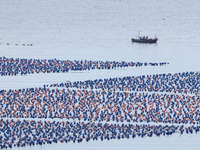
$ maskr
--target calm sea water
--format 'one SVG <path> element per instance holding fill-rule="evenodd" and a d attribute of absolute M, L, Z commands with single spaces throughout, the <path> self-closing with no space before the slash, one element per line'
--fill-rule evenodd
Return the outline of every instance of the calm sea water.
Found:
<path fill-rule="evenodd" d="M 86 0 L 62 0 L 58 1 L 54 0 L 33 1 L 27 0 L 7 0 L 1 2 L 0 9 L 0 42 L 5 43 L 17 43 L 21 44 L 26 43 L 33 43 L 34 47 L 31 49 L 24 48 L 22 52 L 18 53 L 22 48 L 12 47 L 6 47 L 7 51 L 1 47 L 1 55 L 16 57 L 54 58 L 55 57 L 73 59 L 114 60 L 159 61 L 186 60 L 197 59 L 200 55 L 199 46 L 200 48 L 200 21 L 199 17 L 200 11 L 200 1 L 196 0 L 151 0 Z M 157 36 L 159 40 L 157 44 L 149 45 L 131 43 L 131 38 L 137 36 L 140 30 L 140 35 L 152 37 Z"/>
<path fill-rule="evenodd" d="M 151 73 L 190 71 L 199 71 L 200 41 L 200 1 L 198 0 L 102 0 L 14 0 L 2 0 L 0 6 L 0 50 L 1 56 L 20 58 L 51 58 L 75 60 L 81 59 L 94 60 L 103 60 L 153 62 L 170 62 L 169 67 L 164 68 L 147 68 L 147 70 L 139 70 L 138 74 Z M 109 149 L 121 149 L 124 143 L 127 149 L 132 149 L 132 147 L 141 148 L 142 144 L 144 149 L 153 146 L 154 149 L 159 149 L 164 145 L 167 150 L 176 143 L 176 146 L 183 149 L 189 146 L 195 148 L 199 146 L 197 135 L 193 135 L 188 140 L 188 136 L 168 138 L 146 138 L 142 139 L 116 142 L 116 141 L 101 143 L 92 142 L 92 144 L 84 143 L 82 145 L 64 144 L 60 145 L 36 147 L 30 148 L 33 149 L 37 148 L 44 149 L 54 149 L 58 147 L 64 150 L 68 145 L 70 149 L 93 149 L 97 146 Z M 0 77 L 1 88 L 14 88 L 25 85 L 29 86 L 39 82 L 43 84 L 46 78 L 46 83 L 57 82 L 61 77 L 65 82 L 66 76 L 61 76 L 55 81 L 57 74 L 52 76 L 44 77 L 34 75 L 26 77 Z M 140 30 L 140 35 L 152 37 L 157 36 L 158 40 L 157 44 L 143 44 L 131 43 L 131 38 L 136 37 Z M 138 70 L 124 72 L 120 71 L 108 74 L 104 73 L 100 74 L 101 77 L 124 75 L 131 75 Z M 99 78 L 95 73 L 83 75 L 86 78 Z M 67 79 L 81 80 L 78 74 L 72 76 L 68 75 Z M 23 43 L 28 44 L 32 43 L 33 47 L 22 46 Z M 187 141 L 186 145 L 181 144 Z M 25 149 L 31 149 L 27 146 Z M 10 43 L 9 47 L 6 43 Z"/>

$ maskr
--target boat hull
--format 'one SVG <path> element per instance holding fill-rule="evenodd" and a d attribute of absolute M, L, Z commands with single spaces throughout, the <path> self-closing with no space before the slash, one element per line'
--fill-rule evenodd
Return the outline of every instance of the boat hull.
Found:
<path fill-rule="evenodd" d="M 149 44 L 156 43 L 158 39 L 157 38 L 153 39 L 136 39 L 132 38 L 132 42 L 141 43 L 148 43 Z"/>

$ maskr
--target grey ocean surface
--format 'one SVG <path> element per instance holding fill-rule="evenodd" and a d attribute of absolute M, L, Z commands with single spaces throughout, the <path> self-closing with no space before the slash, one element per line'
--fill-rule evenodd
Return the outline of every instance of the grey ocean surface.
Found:
<path fill-rule="evenodd" d="M 190 71 L 199 71 L 200 57 L 200 0 L 93 0 L 11 0 L 2 0 L 0 6 L 0 49 L 1 57 L 48 59 L 77 60 L 129 61 L 138 62 L 169 62 L 169 65 L 156 67 L 146 67 L 111 70 L 92 71 L 79 73 L 57 74 L 37 74 L 24 76 L 0 77 L 0 89 L 11 89 L 41 86 L 45 84 L 64 82 L 68 79 L 72 81 L 137 75 L 167 73 L 174 73 Z M 120 140 L 83 142 L 79 144 L 70 143 L 66 144 L 58 144 L 19 148 L 22 149 L 46 149 L 50 150 L 57 149 L 122 149 L 186 149 L 190 148 L 194 149 L 198 149 L 200 145 L 200 134 L 184 135 L 175 134 L 171 136 L 164 136 L 160 137 L 127 139 Z M 131 43 L 131 38 L 136 37 L 139 31 L 141 35 L 152 37 L 157 36 L 158 40 L 157 44 L 143 44 Z M 28 43 L 34 46 L 21 46 Z"/>

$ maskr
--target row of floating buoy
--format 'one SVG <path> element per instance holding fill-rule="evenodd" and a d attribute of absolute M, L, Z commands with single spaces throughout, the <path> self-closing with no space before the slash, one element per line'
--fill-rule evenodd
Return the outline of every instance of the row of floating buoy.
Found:
<path fill-rule="evenodd" d="M 169 135 L 176 133 L 190 133 L 199 132 L 199 126 L 200 106 L 199 87 L 200 76 L 199 72 L 182 72 L 184 73 L 147 75 L 132 77 L 101 79 L 61 83 L 59 84 L 46 85 L 40 88 L 30 88 L 14 90 L 0 90 L 0 117 L 3 118 L 0 122 L 0 148 L 17 147 L 58 143 L 78 142 L 94 140 L 104 140 L 139 137 Z M 59 64 L 68 63 L 65 67 L 71 63 L 71 70 L 76 70 L 75 64 L 78 66 L 87 66 L 86 69 L 102 69 L 110 69 L 114 62 L 90 61 L 77 61 L 43 60 L 13 59 L 2 57 L 0 61 L 2 67 L 0 71 L 5 70 L 13 70 L 21 67 L 20 73 L 23 67 L 28 69 L 36 67 L 37 73 L 39 73 L 41 68 L 48 68 L 59 66 Z M 57 119 L 55 118 L 68 119 L 68 121 L 43 121 L 48 118 Z M 124 62 L 117 62 L 119 66 L 126 67 L 135 65 Z M 174 125 L 146 125 L 152 123 L 172 124 Z M 16 118 L 31 118 L 34 120 L 16 120 Z M 34 118 L 40 118 L 44 120 L 35 121 Z M 50 67 L 44 67 L 47 62 Z M 17 64 L 13 69 L 11 64 Z M 140 125 L 130 123 L 144 123 Z M 108 122 L 116 122 L 113 124 L 108 124 Z M 186 123 L 187 127 L 183 127 Z M 50 69 L 49 73 L 53 71 Z"/>
<path fill-rule="evenodd" d="M 121 122 L 156 122 L 179 124 L 198 124 L 200 120 L 199 117 L 200 113 L 199 109 L 200 105 L 200 97 L 197 95 L 166 93 L 165 94 L 159 93 L 143 93 L 117 90 L 109 88 L 110 84 L 106 89 L 85 89 L 75 88 L 71 89 L 67 88 L 60 89 L 48 88 L 31 88 L 5 91 L 7 90 L 0 91 L 0 98 L 2 102 L 0 106 L 1 110 L 0 115 L 3 118 L 60 118 L 73 119 L 88 121 L 97 121 L 101 122 L 105 121 L 110 122 L 110 121 Z M 81 82 L 77 82 L 74 84 L 82 84 Z M 107 82 L 105 86 L 111 83 L 112 82 Z M 92 81 L 87 83 L 90 85 Z M 125 83 L 124 79 L 122 83 Z"/>
<path fill-rule="evenodd" d="M 50 87 L 72 88 L 87 89 L 102 89 L 115 90 L 124 91 L 151 92 L 166 92 L 170 93 L 189 94 L 196 94 L 199 92 L 200 88 L 200 73 L 198 72 L 182 72 L 184 73 L 166 74 L 147 75 L 137 76 L 129 76 L 121 78 L 98 79 L 94 80 L 80 81 L 70 82 L 55 84 L 51 84 Z"/>
<path fill-rule="evenodd" d="M 140 92 L 161 92 L 185 94 L 198 94 L 200 89 L 200 73 L 198 72 L 182 72 L 184 73 L 166 74 L 147 75 L 137 76 L 129 76 L 121 78 L 98 79 L 94 80 L 79 81 L 62 83 L 52 84 L 48 87 L 61 88 L 70 88 L 87 89 L 96 90 L 100 89 L 101 90 L 113 90 L 133 92 L 133 91 Z"/>
<path fill-rule="evenodd" d="M 162 66 L 170 63 L 165 62 L 155 63 L 150 62 L 150 63 L 144 62 L 146 63 L 138 62 L 130 62 L 120 61 L 122 62 L 114 61 L 94 61 L 88 60 L 90 61 L 84 60 L 76 61 L 78 60 L 73 61 L 67 60 L 61 60 L 53 59 L 49 60 L 43 59 L 45 60 L 35 59 L 25 59 L 0 57 L 0 64 L 1 68 L 0 72 L 1 76 L 15 76 L 19 74 L 22 75 L 37 73 L 56 73 L 74 71 L 79 71 L 99 69 L 112 69 L 128 67 L 152 66 Z"/>
<path fill-rule="evenodd" d="M 33 46 L 33 44 L 19 44 L 7 43 L 0 43 L 0 45 L 5 45 L 10 46 L 8 45 L 21 46 Z"/>
<path fill-rule="evenodd" d="M 175 133 L 183 134 L 184 133 L 190 134 L 199 132 L 200 126 L 194 126 L 184 127 L 183 125 L 179 126 L 169 125 L 158 125 L 140 124 L 142 125 L 134 124 L 122 124 L 94 123 L 75 122 L 63 121 L 44 121 L 38 120 L 40 121 L 30 120 L 16 120 L 0 119 L 0 149 L 6 148 L 19 147 L 37 145 L 49 144 L 61 142 L 59 143 L 69 143 L 67 142 L 79 143 L 85 141 L 87 142 L 91 140 L 106 140 L 126 138 L 134 138 L 137 136 L 142 138 L 148 136 L 148 137 L 166 135 L 171 135 Z"/>

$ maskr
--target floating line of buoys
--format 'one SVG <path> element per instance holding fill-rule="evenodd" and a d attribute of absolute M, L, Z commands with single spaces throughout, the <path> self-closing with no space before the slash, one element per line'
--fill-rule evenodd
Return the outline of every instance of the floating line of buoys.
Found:
<path fill-rule="evenodd" d="M 199 124 L 200 119 L 200 96 L 198 95 L 199 79 L 199 73 L 181 73 L 179 77 L 180 81 L 184 81 L 180 78 L 185 78 L 185 82 L 181 90 L 190 92 L 184 92 L 181 94 L 176 94 L 176 92 L 162 93 L 157 93 L 156 91 L 144 92 L 138 92 L 138 90 L 132 89 L 134 85 L 138 85 L 138 87 L 146 81 L 150 82 L 148 87 L 153 87 L 154 83 L 164 83 L 160 80 L 161 76 L 155 77 L 153 74 L 152 78 L 143 76 L 130 78 L 129 77 L 116 79 L 109 79 L 90 81 L 69 83 L 66 87 L 63 85 L 47 87 L 39 88 L 31 88 L 15 90 L 4 90 L 0 91 L 0 96 L 1 102 L 0 109 L 1 107 L 0 116 L 3 118 L 62 118 L 77 120 L 107 122 L 113 121 L 118 122 L 146 122 L 144 123 L 152 122 L 159 123 L 157 122 L 177 124 Z M 175 87 L 172 83 L 171 75 L 168 75 L 169 79 L 169 83 L 165 82 L 165 84 L 170 84 Z M 180 82 L 173 74 L 174 78 L 174 84 Z M 196 82 L 196 85 L 192 84 Z M 63 87 L 60 89 L 57 87 Z"/>
<path fill-rule="evenodd" d="M 67 142 L 79 143 L 83 141 L 98 140 L 106 140 L 126 138 L 133 138 L 137 137 L 169 135 L 176 133 L 183 134 L 183 133 L 190 134 L 199 132 L 200 114 L 200 97 L 199 93 L 200 87 L 200 72 L 182 72 L 184 73 L 147 75 L 118 78 L 101 79 L 82 81 L 78 81 L 47 85 L 39 88 L 28 88 L 13 90 L 0 90 L 0 122 L 0 148 L 4 148 L 21 147 L 29 145 L 39 145 L 57 143 L 69 143 Z M 18 59 L 17 62 L 13 59 L 4 58 L 0 59 L 1 67 L 12 69 L 11 64 L 22 64 L 26 66 L 28 71 L 30 66 L 25 64 L 35 63 L 39 70 L 43 65 L 40 60 L 34 60 Z M 43 121 L 48 118 L 55 119 L 64 119 L 68 121 Z M 61 60 L 54 61 L 48 61 L 54 68 Z M 149 125 L 146 123 L 153 123 L 157 124 L 161 123 L 163 125 Z M 93 61 L 85 61 L 86 64 L 91 63 L 91 68 Z M 103 69 L 106 69 L 106 63 L 102 63 Z M 35 118 L 42 118 L 43 120 L 36 121 Z M 27 117 L 34 120 L 26 120 Z M 78 61 L 72 62 L 77 63 Z"/>
<path fill-rule="evenodd" d="M 15 46 L 33 46 L 33 44 L 20 44 L 14 43 L 16 44 L 10 43 L 0 43 L 0 45 Z"/>
<path fill-rule="evenodd" d="M 104 69 L 112 69 L 130 67 L 151 66 L 161 66 L 170 64 L 166 62 L 154 63 L 149 62 L 151 63 L 144 62 L 146 63 L 138 62 L 127 62 L 123 61 L 119 62 L 115 61 L 94 61 L 88 60 L 90 61 L 84 60 L 77 60 L 73 61 L 67 60 L 62 60 L 52 59 L 48 60 L 44 59 L 45 60 L 35 59 L 25 59 L 0 57 L 0 65 L 1 67 L 0 72 L 1 76 L 14 76 L 19 74 L 22 75 L 37 73 L 58 73 L 63 72 L 63 73 L 71 71 L 79 71 L 90 70 L 99 69 L 97 70 Z"/>
<path fill-rule="evenodd" d="M 17 120 L 9 119 L 11 120 L 0 119 L 0 147 L 1 149 L 5 148 L 20 147 L 36 145 L 50 144 L 55 143 L 69 143 L 67 142 L 79 143 L 84 141 L 88 142 L 91 140 L 106 140 L 126 138 L 145 137 L 160 136 L 171 135 L 176 133 L 183 134 L 185 131 L 187 134 L 191 134 L 194 132 L 199 132 L 200 126 L 189 126 L 189 127 L 169 125 L 156 125 L 140 124 L 142 125 L 134 124 L 122 124 L 94 123 L 75 122 L 61 121 L 44 121 L 38 120 L 40 121 L 30 120 Z"/>
<path fill-rule="evenodd" d="M 31 91 L 32 90 L 20 91 L 22 90 L 6 92 L 4 90 L 0 95 L 1 103 L 0 107 L 1 109 L 0 114 L 1 118 L 55 118 L 88 121 L 108 122 L 112 121 L 119 122 L 143 122 L 147 123 L 152 122 L 159 123 L 186 124 L 199 124 L 200 120 L 199 118 L 200 116 L 200 100 L 199 96 L 182 95 L 166 94 L 157 94 L 139 93 L 119 92 L 113 93 L 105 91 L 98 91 L 76 90 L 47 90 L 42 89 Z"/>
<path fill-rule="evenodd" d="M 147 75 L 135 76 L 129 76 L 121 78 L 98 79 L 94 80 L 78 81 L 72 82 L 74 83 L 69 82 L 57 84 L 53 84 L 49 86 L 52 87 L 64 87 L 69 88 L 90 89 L 101 89 L 125 91 L 150 92 L 166 92 L 170 93 L 189 94 L 197 94 L 200 90 L 200 73 L 198 72 L 181 72 L 183 73 L 179 73 L 171 74 L 172 73 L 164 74 Z"/>

